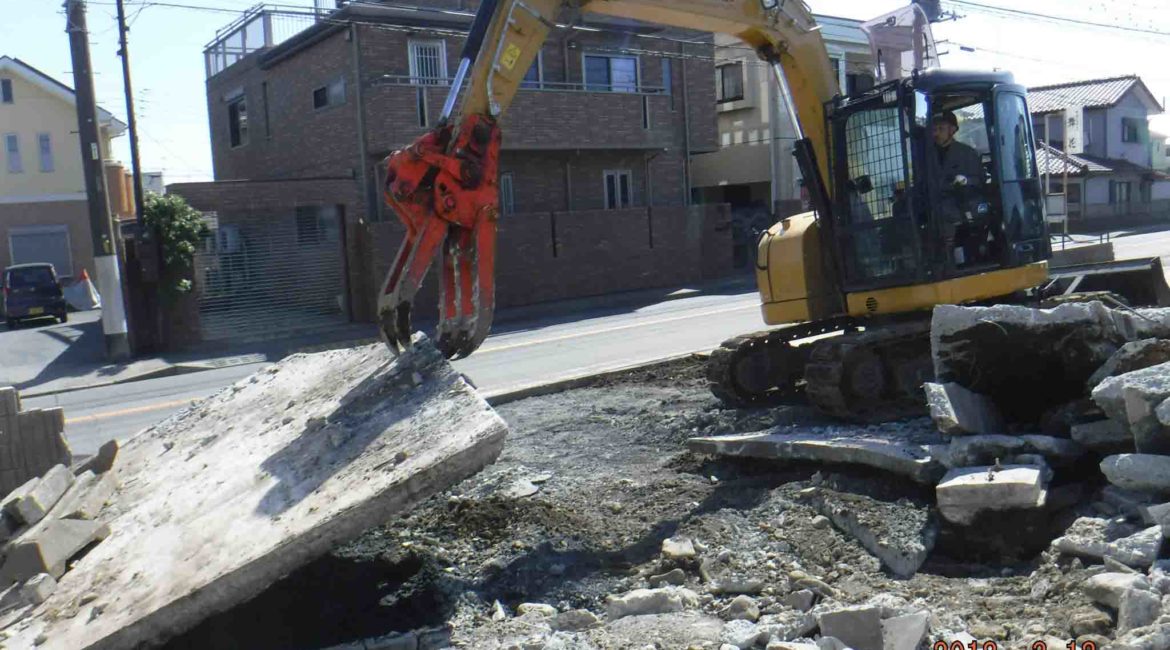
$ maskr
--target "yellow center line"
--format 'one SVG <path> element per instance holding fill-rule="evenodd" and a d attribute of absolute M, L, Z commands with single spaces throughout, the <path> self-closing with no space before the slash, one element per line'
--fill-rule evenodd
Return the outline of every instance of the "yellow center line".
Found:
<path fill-rule="evenodd" d="M 661 324 L 750 309 L 758 309 L 758 304 L 752 304 L 693 313 L 687 315 L 635 323 L 599 329 L 593 329 L 575 333 L 549 337 L 522 342 L 492 346 L 485 346 L 475 353 L 479 355 L 519 348 L 603 334 Z"/>
<path fill-rule="evenodd" d="M 147 405 L 143 406 L 98 413 L 91 415 L 80 416 L 73 418 L 66 418 L 65 424 L 76 423 L 81 423 L 134 414 L 143 413 L 171 408 L 179 406 L 187 405 L 199 398 L 189 398 L 185 399 Z"/>

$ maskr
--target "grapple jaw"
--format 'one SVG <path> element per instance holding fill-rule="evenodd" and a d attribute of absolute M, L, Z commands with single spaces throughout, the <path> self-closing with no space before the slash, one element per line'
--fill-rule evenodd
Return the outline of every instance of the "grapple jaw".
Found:
<path fill-rule="evenodd" d="M 496 120 L 484 115 L 471 115 L 457 125 L 442 124 L 406 148 L 395 151 L 388 157 L 385 197 L 407 230 L 378 297 L 378 321 L 384 341 L 395 354 L 409 346 L 412 333 L 411 316 L 413 300 L 441 247 L 439 322 L 434 344 L 449 358 L 469 356 L 483 342 L 490 330 L 494 309 L 494 269 L 496 232 L 498 217 L 498 167 L 501 138 Z"/>

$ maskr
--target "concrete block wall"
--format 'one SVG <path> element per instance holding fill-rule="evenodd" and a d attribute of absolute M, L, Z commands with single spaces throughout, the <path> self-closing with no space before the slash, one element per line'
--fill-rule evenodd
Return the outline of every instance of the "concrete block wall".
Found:
<path fill-rule="evenodd" d="M 43 475 L 54 466 L 60 464 L 69 465 L 72 461 L 72 455 L 63 436 L 65 422 L 62 408 L 22 410 L 17 389 L 10 387 L 0 387 L 0 493 L 7 494 L 30 479 Z"/>

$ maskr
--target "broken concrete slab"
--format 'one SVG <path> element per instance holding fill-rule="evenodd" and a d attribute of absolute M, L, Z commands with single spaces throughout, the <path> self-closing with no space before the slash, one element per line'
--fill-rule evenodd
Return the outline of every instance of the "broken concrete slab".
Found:
<path fill-rule="evenodd" d="M 1092 390 L 1092 398 L 1104 411 L 1109 418 L 1126 425 L 1133 437 L 1136 451 L 1140 453 L 1170 453 L 1170 430 L 1158 418 L 1156 410 L 1170 395 L 1170 363 L 1164 363 L 1106 379 Z"/>
<path fill-rule="evenodd" d="M 693 453 L 726 456 L 867 466 L 903 476 L 919 483 L 933 485 L 947 470 L 937 458 L 945 451 L 946 440 L 927 424 L 917 423 L 888 423 L 863 427 L 810 427 L 795 432 L 789 427 L 778 427 L 767 432 L 726 436 L 692 438 L 686 444 Z"/>
<path fill-rule="evenodd" d="M 1143 519 L 1148 523 L 1160 526 L 1164 538 L 1170 539 L 1170 503 L 1166 503 L 1145 507 L 1142 511 Z"/>
<path fill-rule="evenodd" d="M 104 523 L 91 521 L 50 519 L 40 522 L 10 542 L 6 550 L 6 557 L 0 571 L 0 583 L 5 585 L 29 579 L 40 573 L 47 573 L 58 579 L 65 573 L 68 561 L 92 543 L 107 538 L 110 527 Z"/>
<path fill-rule="evenodd" d="M 855 650 L 883 650 L 883 631 L 880 607 L 868 606 L 847 608 L 822 614 L 817 618 L 822 636 L 837 638 L 844 642 L 846 646 Z"/>
<path fill-rule="evenodd" d="M 957 468 L 948 472 L 936 488 L 938 509 L 946 520 L 963 525 L 969 525 L 980 512 L 1019 509 L 1029 509 L 1043 507 L 1046 494 L 1044 472 L 1042 468 L 1030 466 L 1004 466 L 1000 468 L 988 467 Z"/>
<path fill-rule="evenodd" d="M 1161 595 L 1147 590 L 1131 588 L 1124 591 L 1119 601 L 1117 630 L 1119 634 L 1123 634 L 1133 629 L 1147 626 L 1155 622 L 1161 611 Z"/>
<path fill-rule="evenodd" d="M 1070 433 L 1073 440 L 1089 449 L 1102 453 L 1130 453 L 1134 451 L 1133 438 L 1128 429 L 1123 423 L 1108 419 L 1088 423 L 1072 425 Z"/>
<path fill-rule="evenodd" d="M 1140 337 L 1158 336 L 1157 332 L 1168 328 L 1160 318 L 1107 308 L 1099 302 L 1060 305 L 1053 309 L 1037 309 L 1016 305 L 999 305 L 988 307 L 937 306 L 933 311 L 931 337 L 937 383 L 953 382 L 992 399 L 1009 421 L 1034 423 L 1048 410 L 1083 396 L 1087 379 L 1124 344 Z"/>
<path fill-rule="evenodd" d="M 1150 567 L 1158 557 L 1163 541 L 1161 526 L 1152 526 L 1144 530 L 1129 536 L 1118 539 L 1109 543 L 1105 551 L 1105 557 L 1111 557 L 1128 566 L 1146 569 Z"/>
<path fill-rule="evenodd" d="M 20 588 L 22 596 L 27 603 L 36 605 L 41 603 L 48 599 L 56 589 L 58 583 L 52 575 L 42 573 L 29 578 Z"/>
<path fill-rule="evenodd" d="M 1051 547 L 1065 554 L 1094 559 L 1103 559 L 1110 551 L 1110 544 L 1140 532 L 1138 528 L 1118 519 L 1111 520 L 1092 517 L 1079 517 L 1065 530 L 1063 535 L 1053 540 Z"/>
<path fill-rule="evenodd" d="M 906 501 L 898 502 L 881 501 L 867 496 L 818 489 L 811 499 L 811 504 L 832 522 L 835 527 L 856 540 L 896 576 L 906 578 L 913 576 L 930 555 L 938 535 L 938 526 L 928 506 L 918 505 Z M 810 608 L 812 594 L 808 592 Z"/>
<path fill-rule="evenodd" d="M 1120 606 L 1121 599 L 1124 593 L 1131 589 L 1148 590 L 1149 584 L 1145 576 L 1140 574 L 1120 573 L 1102 573 L 1089 577 L 1082 585 L 1082 589 L 1091 600 L 1117 610 Z"/>
<path fill-rule="evenodd" d="M 956 383 L 941 384 L 928 382 L 923 385 L 931 417 L 941 433 L 948 436 L 958 436 L 974 434 L 994 434 L 1003 433 L 1006 429 L 1002 415 L 992 400 L 985 396 L 971 391 Z"/>
<path fill-rule="evenodd" d="M 74 484 L 49 513 L 50 517 L 73 519 L 95 519 L 107 503 L 113 496 L 116 489 L 116 482 L 113 475 L 108 473 L 96 475 L 88 471 L 79 476 Z"/>
<path fill-rule="evenodd" d="M 1096 371 L 1090 377 L 1087 383 L 1087 387 L 1090 391 L 1106 379 L 1170 361 L 1170 340 L 1153 338 L 1130 342 L 1123 345 Z"/>
<path fill-rule="evenodd" d="M 507 430 L 503 421 L 422 335 L 416 335 L 413 348 L 394 360 L 383 345 L 292 356 L 141 433 L 123 445 L 112 471 L 120 487 L 118 496 L 102 514 L 112 533 L 75 565 L 53 595 L 13 631 L 10 647 L 29 648 L 39 636 L 50 640 L 42 648 L 120 648 L 155 645 L 211 615 L 253 598 L 282 576 L 476 472 L 499 456 Z M 75 617 L 63 616 L 85 596 L 98 595 Z"/>
<path fill-rule="evenodd" d="M 1170 456 L 1147 454 L 1119 454 L 1107 457 L 1100 463 L 1100 468 L 1110 483 L 1126 489 L 1164 494 L 1170 494 Z"/>
<path fill-rule="evenodd" d="M 1047 465 L 1055 467 L 1066 467 L 1074 464 L 1082 458 L 1085 450 L 1081 445 L 1070 440 L 1040 435 L 1011 436 L 1007 435 L 973 435 L 953 439 L 940 459 L 950 469 L 956 468 L 994 465 L 997 460 L 1010 464 L 1020 464 L 1009 459 L 1032 455 L 1041 457 Z"/>
<path fill-rule="evenodd" d="M 919 612 L 888 618 L 882 621 L 883 650 L 918 650 L 930 629 L 930 615 L 925 612 Z"/>
<path fill-rule="evenodd" d="M 22 523 L 30 525 L 37 523 L 48 513 L 74 482 L 74 475 L 65 465 L 56 465 L 42 477 L 32 480 L 18 488 L 17 493 L 5 501 L 5 510 Z"/>

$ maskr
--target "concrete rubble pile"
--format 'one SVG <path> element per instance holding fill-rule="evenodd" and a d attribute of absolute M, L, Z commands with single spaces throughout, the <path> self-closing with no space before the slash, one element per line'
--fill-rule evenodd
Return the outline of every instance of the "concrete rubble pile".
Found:
<path fill-rule="evenodd" d="M 61 408 L 37 409 L 22 409 L 18 391 L 12 387 L 0 387 L 0 493 L 8 493 L 30 480 L 43 475 L 57 464 L 69 465 L 73 457 L 63 435 L 65 424 L 64 412 Z"/>
<path fill-rule="evenodd" d="M 382 345 L 290 357 L 146 430 L 117 447 L 111 446 L 72 470 L 60 465 L 15 490 L 3 501 L 4 561 L 0 646 L 7 648 L 130 648 L 156 645 L 253 597 L 293 570 L 475 473 L 498 458 L 507 432 L 506 424 L 425 338 L 417 334 L 413 349 L 394 359 Z"/>

